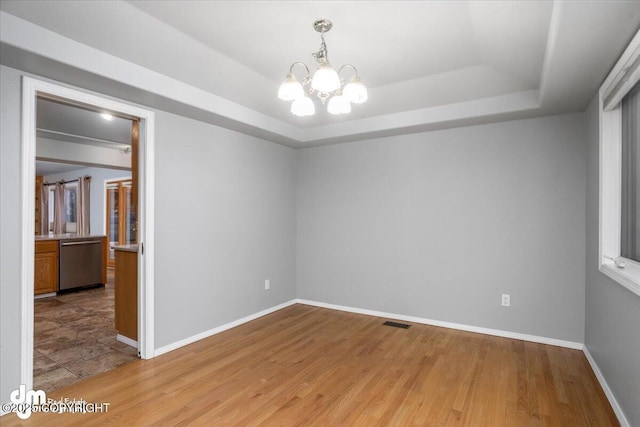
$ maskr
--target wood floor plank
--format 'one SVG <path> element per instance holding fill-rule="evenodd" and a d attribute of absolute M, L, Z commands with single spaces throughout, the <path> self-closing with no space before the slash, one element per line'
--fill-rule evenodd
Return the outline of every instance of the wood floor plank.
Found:
<path fill-rule="evenodd" d="M 617 426 L 617 420 L 583 353 L 575 350 L 418 324 L 406 329 L 383 326 L 385 319 L 307 306 L 298 304 L 153 359 L 137 361 L 52 393 L 51 398 L 81 398 L 89 402 L 110 402 L 108 413 L 80 414 L 35 414 L 23 422 L 14 415 L 2 416 L 2 426 L 97 426 L 101 425 L 172 426 L 228 425 L 239 426 L 348 426 L 352 425 L 429 426 Z"/>

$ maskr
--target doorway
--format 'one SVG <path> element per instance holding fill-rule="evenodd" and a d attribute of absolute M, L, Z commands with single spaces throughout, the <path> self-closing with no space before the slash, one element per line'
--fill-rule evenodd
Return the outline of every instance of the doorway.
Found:
<path fill-rule="evenodd" d="M 153 166 L 154 142 L 154 112 L 71 88 L 23 76 L 22 107 L 22 196 L 21 204 L 23 212 L 34 212 L 35 208 L 36 101 L 38 96 L 58 100 L 72 104 L 127 117 L 133 117 L 139 120 L 139 154 L 137 161 L 139 179 L 137 183 L 139 205 L 137 233 L 139 237 L 140 249 L 138 253 L 138 345 L 140 357 L 148 359 L 154 356 L 153 312 L 153 208 L 154 170 Z M 22 253 L 21 276 L 22 289 L 21 310 L 21 382 L 29 388 L 33 387 L 34 270 L 34 223 L 32 215 L 24 214 L 22 218 Z"/>
<path fill-rule="evenodd" d="M 118 329 L 115 324 L 116 312 L 115 284 L 118 274 L 106 265 L 110 246 L 104 232 L 104 183 L 113 178 L 127 176 L 131 182 L 133 163 L 134 118 L 103 115 L 100 111 L 38 96 L 36 105 L 37 127 L 35 210 L 35 272 L 33 388 L 51 392 L 129 363 L 138 359 L 137 342 L 124 343 L 118 339 Z M 137 278 L 129 283 L 136 294 L 128 301 L 121 301 L 117 310 L 129 309 L 137 300 Z M 136 210 L 129 206 L 130 218 L 134 221 Z"/>

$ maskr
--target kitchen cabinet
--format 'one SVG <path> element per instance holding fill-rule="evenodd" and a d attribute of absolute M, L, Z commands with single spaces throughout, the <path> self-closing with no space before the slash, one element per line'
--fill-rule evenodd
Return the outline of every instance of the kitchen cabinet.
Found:
<path fill-rule="evenodd" d="M 60 234 L 57 235 L 36 236 L 35 241 L 34 268 L 34 295 L 38 295 L 87 286 L 103 284 L 107 284 L 107 269 L 108 241 L 106 236 L 100 235 L 79 236 L 75 234 Z M 86 243 L 92 243 L 94 247 L 90 250 Z"/>
<path fill-rule="evenodd" d="M 34 273 L 34 294 L 37 295 L 54 292 L 58 291 L 59 267 L 58 240 L 47 240 L 45 241 L 35 241 Z"/>
<path fill-rule="evenodd" d="M 137 342 L 138 324 L 138 262 L 137 245 L 124 245 L 122 246 L 114 246 L 115 256 L 114 288 L 115 310 L 115 327 L 119 335 Z"/>

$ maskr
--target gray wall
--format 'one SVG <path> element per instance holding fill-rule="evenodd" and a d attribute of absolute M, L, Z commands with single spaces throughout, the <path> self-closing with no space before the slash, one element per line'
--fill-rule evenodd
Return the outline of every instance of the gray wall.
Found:
<path fill-rule="evenodd" d="M 640 407 L 639 403 L 640 389 L 640 334 L 638 330 L 640 323 L 640 297 L 598 271 L 599 159 L 599 126 L 597 96 L 591 103 L 587 111 L 587 175 L 586 222 L 586 302 L 585 345 L 597 364 L 631 425 L 640 427 Z"/>
<path fill-rule="evenodd" d="M 106 200 L 105 181 L 120 178 L 131 177 L 131 171 L 93 167 L 89 167 L 58 174 L 48 175 L 44 177 L 45 182 L 54 182 L 60 180 L 70 180 L 75 179 L 81 176 L 88 175 L 92 177 L 90 189 L 90 233 L 95 235 L 106 234 L 105 218 L 106 210 Z"/>
<path fill-rule="evenodd" d="M 156 347 L 166 345 L 216 326 L 257 312 L 295 298 L 295 150 L 190 119 L 159 111 L 156 117 L 156 202 L 155 209 L 156 231 L 156 286 L 155 290 L 156 330 Z M 271 279 L 271 290 L 264 291 L 264 279 Z"/>
<path fill-rule="evenodd" d="M 423 133 L 307 149 L 298 152 L 297 225 L 297 289 L 299 298 L 579 342 L 584 342 L 584 235 L 585 197 L 584 114 L 572 114 Z M 511 308 L 500 306 L 501 293 L 511 294 Z"/>
<path fill-rule="evenodd" d="M 21 93 L 19 72 L 0 65 L 0 139 L 0 402 L 10 402 L 9 394 L 20 382 L 20 304 L 21 289 L 20 282 L 21 242 L 21 170 L 20 117 Z"/>
<path fill-rule="evenodd" d="M 295 150 L 231 131 L 158 111 L 156 117 L 156 175 L 155 236 L 156 240 L 155 301 L 155 344 L 157 348 L 238 319 L 295 298 Z M 9 402 L 9 392 L 18 387 L 20 367 L 20 313 L 21 193 L 20 116 L 21 102 L 20 71 L 1 66 L 0 165 L 0 333 L 0 401 Z M 271 291 L 264 291 L 264 281 L 271 278 Z"/>

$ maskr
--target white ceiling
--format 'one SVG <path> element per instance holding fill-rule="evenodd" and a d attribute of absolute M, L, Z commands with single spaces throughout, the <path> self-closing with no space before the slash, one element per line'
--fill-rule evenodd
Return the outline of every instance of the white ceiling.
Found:
<path fill-rule="evenodd" d="M 131 145 L 132 123 L 131 119 L 111 115 L 112 120 L 107 120 L 102 117 L 101 112 L 90 109 L 42 98 L 38 98 L 36 105 L 36 119 L 37 136 L 42 137 L 77 143 L 111 147 L 117 149 L 121 149 Z"/>
<path fill-rule="evenodd" d="M 54 162 L 42 161 L 36 160 L 36 176 L 44 176 L 55 175 L 78 170 L 84 169 L 88 166 L 74 164 Z"/>
<path fill-rule="evenodd" d="M 332 20 L 334 27 L 325 37 L 331 61 L 336 68 L 346 63 L 354 64 L 371 93 L 370 102 L 361 106 L 354 106 L 353 118 L 367 117 L 538 88 L 552 7 L 551 2 L 313 2 L 265 2 L 147 1 L 128 1 L 137 8 L 246 67 L 270 81 L 266 89 L 254 95 L 264 97 L 261 103 L 252 103 L 252 107 L 268 106 L 262 111 L 269 114 L 276 106 L 278 118 L 304 127 L 335 121 L 335 117 L 323 111 L 311 120 L 294 117 L 275 97 L 279 83 L 283 80 L 292 62 L 299 61 L 313 65 L 311 54 L 319 49 L 320 38 L 311 25 L 316 19 L 325 17 Z"/>
<path fill-rule="evenodd" d="M 634 1 L 355 1 L 133 1 L 119 2 L 1 1 L 0 10 L 81 43 L 150 70 L 214 96 L 210 103 L 203 94 L 198 100 L 175 99 L 241 125 L 234 125 L 245 132 L 296 147 L 483 122 L 584 110 L 619 55 L 640 26 L 640 2 Z M 335 117 L 320 109 L 312 119 L 291 116 L 288 104 L 276 98 L 278 86 L 294 60 L 312 64 L 310 54 L 318 50 L 320 39 L 311 24 L 317 18 L 330 18 L 335 26 L 326 36 L 331 62 L 336 67 L 348 62 L 356 66 L 370 93 L 369 102 L 355 106 L 351 115 Z M 2 32 L 5 46 L 25 43 L 7 32 Z M 213 122 L 205 114 L 182 112 Z M 231 102 L 222 106 L 221 99 Z M 165 96 L 160 87 L 156 93 Z"/>
<path fill-rule="evenodd" d="M 58 141 L 77 144 L 121 150 L 131 146 L 132 124 L 131 119 L 112 115 L 112 120 L 107 120 L 101 116 L 102 111 L 98 111 L 86 107 L 59 102 L 55 100 L 38 97 L 36 105 L 36 134 L 39 145 L 41 140 L 46 139 L 51 143 L 58 144 Z M 36 175 L 48 176 L 86 168 L 88 164 L 82 164 L 36 160 Z"/>
<path fill-rule="evenodd" d="M 330 17 L 335 26 L 326 36 L 331 59 L 335 66 L 348 62 L 358 65 L 371 88 L 448 72 L 485 63 L 495 69 L 505 67 L 534 87 L 537 83 L 542 62 L 552 3 L 546 2 L 499 3 L 431 2 L 380 2 L 374 5 L 358 2 L 306 3 L 290 2 L 184 2 L 129 0 L 132 5 L 274 81 L 282 80 L 291 62 L 298 60 L 311 62 L 310 53 L 317 51 L 321 37 L 312 29 L 312 21 L 322 17 Z M 521 62 L 503 59 L 516 56 L 521 48 L 526 49 Z"/>

